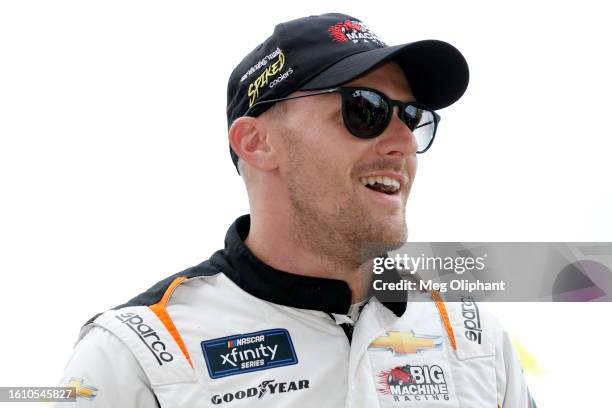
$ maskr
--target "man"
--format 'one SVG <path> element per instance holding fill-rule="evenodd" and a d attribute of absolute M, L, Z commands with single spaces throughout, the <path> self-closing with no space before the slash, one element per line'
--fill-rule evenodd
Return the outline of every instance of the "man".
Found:
<path fill-rule="evenodd" d="M 358 19 L 337 13 L 297 19 L 277 26 L 271 36 L 242 60 L 229 79 L 227 108 L 231 157 L 246 184 L 251 213 L 236 220 L 226 235 L 225 248 L 201 264 L 163 280 L 128 303 L 93 318 L 83 329 L 62 383 L 77 387 L 77 402 L 82 406 L 121 407 L 192 407 L 196 406 L 389 407 L 529 407 L 531 401 L 516 357 L 507 336 L 490 316 L 480 311 L 478 337 L 465 336 L 463 305 L 445 304 L 437 293 L 425 294 L 407 303 L 405 294 L 396 302 L 383 301 L 370 293 L 372 269 L 363 249 L 369 244 L 393 245 L 406 240 L 405 204 L 415 176 L 418 154 L 429 149 L 440 118 L 433 110 L 451 105 L 466 91 L 469 70 L 463 56 L 447 43 L 429 40 L 389 48 Z"/>

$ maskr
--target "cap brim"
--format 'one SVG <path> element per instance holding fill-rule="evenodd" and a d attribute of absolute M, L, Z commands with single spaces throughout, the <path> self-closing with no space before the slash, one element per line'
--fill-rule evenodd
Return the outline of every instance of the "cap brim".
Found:
<path fill-rule="evenodd" d="M 414 95 L 418 102 L 425 104 L 433 109 L 443 109 L 456 101 L 465 93 L 469 80 L 469 69 L 466 61 L 462 54 L 454 47 L 446 42 L 435 40 L 424 40 L 412 43 L 375 49 L 351 55 L 330 66 L 300 87 L 300 90 L 317 90 L 341 85 L 362 75 L 384 62 L 392 60 L 397 62 L 403 70 Z"/>

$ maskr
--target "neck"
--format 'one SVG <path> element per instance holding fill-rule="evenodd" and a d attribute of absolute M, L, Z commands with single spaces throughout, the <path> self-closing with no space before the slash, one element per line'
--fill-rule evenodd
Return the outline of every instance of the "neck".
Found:
<path fill-rule="evenodd" d="M 245 244 L 257 258 L 274 268 L 288 272 L 301 275 L 346 281 L 351 290 L 353 304 L 365 299 L 369 289 L 371 277 L 367 265 L 360 265 L 355 262 L 349 262 L 341 256 L 335 257 L 323 254 L 312 249 L 308 242 L 296 234 L 289 214 L 277 214 L 273 216 L 255 212 L 252 208 L 250 229 Z"/>

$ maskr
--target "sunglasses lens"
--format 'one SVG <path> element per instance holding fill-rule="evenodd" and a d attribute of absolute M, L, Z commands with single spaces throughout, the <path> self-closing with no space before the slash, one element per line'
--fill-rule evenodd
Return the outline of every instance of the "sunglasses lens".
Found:
<path fill-rule="evenodd" d="M 419 153 L 427 150 L 434 138 L 436 125 L 434 116 L 431 111 L 425 110 L 409 105 L 405 107 L 404 114 L 404 120 L 406 124 L 412 131 L 417 141 L 418 149 Z"/>
<path fill-rule="evenodd" d="M 344 112 L 346 125 L 350 132 L 358 137 L 365 138 L 371 138 L 376 136 L 382 132 L 386 126 L 390 109 L 386 100 L 380 95 L 374 92 L 366 90 L 353 90 L 350 95 L 344 96 Z"/>

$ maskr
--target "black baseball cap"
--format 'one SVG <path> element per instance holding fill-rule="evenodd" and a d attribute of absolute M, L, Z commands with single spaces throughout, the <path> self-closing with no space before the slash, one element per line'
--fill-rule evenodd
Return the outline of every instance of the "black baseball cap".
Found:
<path fill-rule="evenodd" d="M 435 110 L 449 106 L 460 98 L 466 90 L 469 79 L 469 70 L 466 60 L 456 48 L 445 42 L 437 40 L 425 40 L 389 47 L 361 21 L 345 14 L 330 13 L 321 15 L 305 17 L 279 24 L 275 27 L 274 32 L 243 59 L 233 71 L 228 81 L 227 112 L 228 127 L 238 118 L 245 115 L 250 108 L 258 102 L 286 97 L 296 91 L 318 90 L 338 86 L 362 75 L 383 63 L 392 60 L 397 62 L 404 72 L 417 101 Z M 257 116 L 271 107 L 271 103 L 253 106 L 248 116 Z M 230 146 L 230 153 L 236 168 L 238 157 Z"/>

